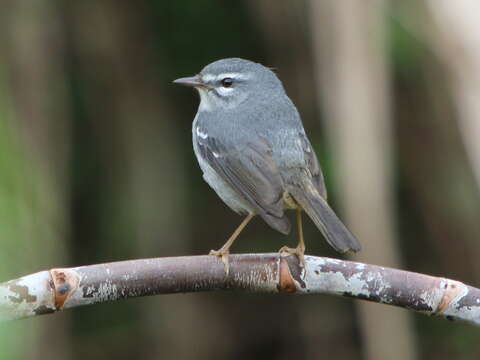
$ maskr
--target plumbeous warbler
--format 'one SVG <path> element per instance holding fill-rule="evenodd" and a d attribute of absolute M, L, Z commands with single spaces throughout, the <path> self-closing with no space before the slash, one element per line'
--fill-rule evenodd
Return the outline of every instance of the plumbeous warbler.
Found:
<path fill-rule="evenodd" d="M 305 133 L 298 111 L 285 92 L 281 82 L 271 70 L 257 63 L 239 58 L 227 58 L 210 63 L 196 76 L 177 79 L 174 83 L 196 88 L 200 96 L 200 104 L 193 122 L 193 147 L 205 180 L 231 209 L 247 216 L 225 244 L 217 251 L 212 250 L 210 254 L 222 257 L 228 275 L 228 260 L 229 248 L 242 230 L 255 215 L 259 215 L 268 225 L 284 234 L 289 234 L 291 224 L 283 212 L 287 209 L 296 210 L 299 241 L 295 249 L 284 247 L 279 251 L 296 254 L 304 267 L 304 246 L 301 217 L 302 209 L 307 213 L 332 247 L 340 252 L 361 250 L 359 242 L 346 228 L 327 203 L 324 179 L 314 151 Z"/>

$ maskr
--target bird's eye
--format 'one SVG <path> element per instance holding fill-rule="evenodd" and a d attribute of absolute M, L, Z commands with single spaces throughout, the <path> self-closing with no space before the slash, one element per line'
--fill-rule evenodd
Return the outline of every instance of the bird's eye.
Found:
<path fill-rule="evenodd" d="M 222 86 L 226 88 L 227 88 L 231 87 L 233 83 L 233 79 L 228 77 L 227 77 L 221 80 L 221 82 Z"/>

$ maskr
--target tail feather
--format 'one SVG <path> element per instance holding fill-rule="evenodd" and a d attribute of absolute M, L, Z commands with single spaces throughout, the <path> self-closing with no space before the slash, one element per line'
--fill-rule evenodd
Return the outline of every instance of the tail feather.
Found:
<path fill-rule="evenodd" d="M 324 236 L 329 244 L 336 250 L 343 253 L 350 251 L 358 252 L 362 247 L 359 242 L 349 230 L 345 226 L 330 207 L 326 201 L 310 183 L 304 187 L 299 187 L 295 185 L 289 186 L 287 190 L 306 212 Z"/>

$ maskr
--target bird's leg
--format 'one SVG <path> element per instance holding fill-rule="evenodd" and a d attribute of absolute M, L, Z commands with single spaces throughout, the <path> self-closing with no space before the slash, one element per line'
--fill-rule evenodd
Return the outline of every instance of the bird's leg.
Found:
<path fill-rule="evenodd" d="M 223 263 L 224 263 L 226 275 L 227 277 L 229 273 L 229 259 L 228 261 L 229 250 L 231 246 L 241 232 L 254 216 L 253 214 L 249 214 L 242 222 L 226 242 L 219 250 L 211 250 L 209 254 L 210 255 L 221 257 Z"/>
<path fill-rule="evenodd" d="M 301 208 L 297 208 L 297 225 L 299 240 L 296 250 L 298 251 L 296 253 L 299 259 L 301 266 L 304 267 L 305 265 L 304 252 L 305 254 L 305 246 L 303 233 L 302 214 L 302 210 Z"/>
<path fill-rule="evenodd" d="M 302 210 L 301 208 L 297 208 L 297 217 L 297 225 L 299 240 L 297 247 L 293 249 L 286 246 L 282 247 L 279 251 L 281 253 L 295 254 L 298 258 L 300 263 L 300 266 L 303 267 L 305 266 L 305 261 L 304 256 L 305 250 L 305 246 L 303 234 L 302 217 Z"/>

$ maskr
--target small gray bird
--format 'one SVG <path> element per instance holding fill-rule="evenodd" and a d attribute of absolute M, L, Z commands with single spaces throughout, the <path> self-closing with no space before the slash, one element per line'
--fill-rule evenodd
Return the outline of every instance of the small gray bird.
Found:
<path fill-rule="evenodd" d="M 361 250 L 359 242 L 346 228 L 326 202 L 327 196 L 323 176 L 314 151 L 305 133 L 298 111 L 286 93 L 280 80 L 270 69 L 254 62 L 238 58 L 227 58 L 210 63 L 196 76 L 177 79 L 174 83 L 196 88 L 200 96 L 200 104 L 192 128 L 194 150 L 205 180 L 231 209 L 247 216 L 225 244 L 217 251 L 212 250 L 209 254 L 221 257 L 228 275 L 228 256 L 230 247 L 242 230 L 255 215 L 259 215 L 268 225 L 284 234 L 290 233 L 290 223 L 284 213 L 286 209 L 296 209 L 299 241 L 295 249 L 284 247 L 279 251 L 296 254 L 303 267 L 305 249 L 302 227 L 301 213 L 304 209 L 332 247 L 340 252 Z"/>

